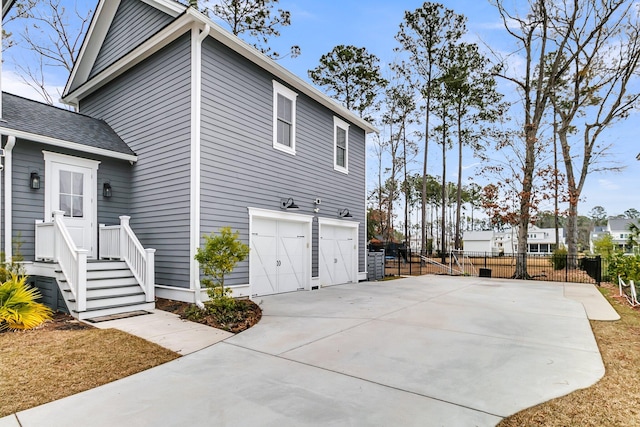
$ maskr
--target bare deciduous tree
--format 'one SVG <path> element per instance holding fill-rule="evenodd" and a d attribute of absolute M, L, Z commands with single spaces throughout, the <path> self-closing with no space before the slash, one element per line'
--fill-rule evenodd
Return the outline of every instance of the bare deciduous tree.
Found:
<path fill-rule="evenodd" d="M 67 74 L 71 72 L 76 59 L 88 24 L 92 15 L 91 9 L 84 13 L 76 6 L 71 12 L 62 5 L 60 0 L 41 0 L 23 11 L 20 18 L 25 20 L 25 26 L 14 43 L 19 43 L 34 54 L 30 61 L 23 61 L 15 65 L 21 72 L 21 77 L 25 83 L 35 89 L 47 103 L 54 104 L 54 95 L 49 91 L 48 72 L 63 68 Z"/>
<path fill-rule="evenodd" d="M 578 206 L 584 185 L 589 173 L 601 171 L 618 171 L 621 167 L 603 161 L 611 144 L 597 144 L 602 132 L 617 122 L 626 118 L 638 104 L 640 92 L 631 90 L 633 81 L 638 79 L 638 67 L 640 63 L 640 24 L 637 7 L 630 2 L 619 0 L 603 2 L 595 0 L 580 0 L 576 4 L 581 22 L 589 23 L 599 29 L 595 35 L 591 35 L 592 28 L 582 25 L 572 29 L 565 48 L 564 56 L 572 60 L 566 64 L 566 72 L 551 93 L 551 99 L 560 120 L 557 131 L 566 173 L 568 190 L 567 246 L 570 258 L 575 260 L 578 250 Z M 564 31 L 569 24 L 562 19 L 551 21 L 554 31 Z"/>

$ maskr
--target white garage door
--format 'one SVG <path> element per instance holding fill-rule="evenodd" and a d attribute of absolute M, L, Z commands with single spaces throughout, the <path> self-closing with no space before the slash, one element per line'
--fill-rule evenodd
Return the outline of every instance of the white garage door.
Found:
<path fill-rule="evenodd" d="M 348 223 L 350 225 L 345 226 L 320 222 L 319 262 L 320 276 L 320 286 L 327 286 L 357 282 L 358 260 L 358 248 L 357 239 L 358 233 L 357 224 Z"/>
<path fill-rule="evenodd" d="M 251 292 L 253 296 L 273 294 L 307 289 L 310 277 L 309 268 L 310 251 L 309 238 L 309 224 L 304 222 L 290 221 L 280 219 L 253 217 L 252 222 L 250 248 Z"/>

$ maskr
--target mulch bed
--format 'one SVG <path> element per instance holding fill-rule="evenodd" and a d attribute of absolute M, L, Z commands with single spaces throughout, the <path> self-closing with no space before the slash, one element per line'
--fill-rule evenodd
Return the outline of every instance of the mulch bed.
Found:
<path fill-rule="evenodd" d="M 70 315 L 62 312 L 56 312 L 52 314 L 52 318 L 36 328 L 34 330 L 54 331 L 79 330 L 94 329 L 94 327 L 83 322 L 77 320 Z M 9 330 L 0 330 L 0 334 Z"/>
<path fill-rule="evenodd" d="M 225 330 L 234 333 L 238 333 L 250 328 L 260 321 L 262 314 L 261 308 L 251 300 L 246 299 L 237 301 L 238 307 L 237 316 L 233 321 L 224 323 L 220 322 L 216 317 L 203 311 L 196 317 L 188 315 L 195 305 L 190 303 L 160 298 L 156 298 L 156 307 L 157 309 L 173 313 L 178 315 L 183 319 L 196 322 L 219 329 Z"/>

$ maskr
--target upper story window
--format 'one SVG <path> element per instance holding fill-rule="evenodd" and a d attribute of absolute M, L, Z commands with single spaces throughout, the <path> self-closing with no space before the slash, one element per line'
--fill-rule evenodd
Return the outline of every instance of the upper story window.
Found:
<path fill-rule="evenodd" d="M 274 127 L 273 134 L 273 147 L 291 154 L 295 154 L 296 118 L 296 102 L 297 94 L 280 83 L 273 81 L 273 123 Z"/>
<path fill-rule="evenodd" d="M 348 137 L 349 125 L 341 119 L 334 117 L 334 169 L 344 173 L 348 173 Z"/>

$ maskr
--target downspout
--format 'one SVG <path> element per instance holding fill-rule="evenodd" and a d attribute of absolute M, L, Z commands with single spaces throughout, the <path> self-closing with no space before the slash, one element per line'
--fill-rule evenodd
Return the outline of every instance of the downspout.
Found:
<path fill-rule="evenodd" d="M 195 292 L 195 303 L 199 308 L 204 308 L 201 295 L 200 272 L 199 265 L 195 259 L 196 249 L 200 244 L 200 223 L 201 217 L 200 213 L 201 201 L 201 114 L 202 92 L 202 43 L 209 34 L 210 27 L 207 23 L 201 32 L 196 28 L 192 28 L 191 61 L 191 172 L 190 196 L 191 201 L 190 224 L 190 286 Z"/>
<path fill-rule="evenodd" d="M 5 183 L 4 206 L 5 210 L 4 229 L 5 234 L 4 239 L 4 246 L 5 258 L 7 262 L 10 262 L 12 258 L 12 151 L 15 145 L 16 140 L 15 136 L 8 136 L 6 144 L 4 148 L 5 152 L 4 163 L 4 185 Z"/>

